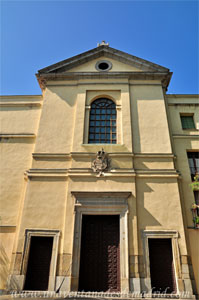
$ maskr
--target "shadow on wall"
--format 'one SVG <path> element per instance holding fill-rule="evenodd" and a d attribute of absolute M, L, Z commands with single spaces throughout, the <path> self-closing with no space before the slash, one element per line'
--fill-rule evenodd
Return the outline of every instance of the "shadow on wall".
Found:
<path fill-rule="evenodd" d="M 7 137 L 0 137 L 0 143 L 19 144 L 34 144 L 35 142 L 35 137 L 22 138 L 18 138 L 12 137 L 13 138 Z"/>
<path fill-rule="evenodd" d="M 134 153 L 147 152 L 154 152 L 157 146 L 153 145 L 152 140 L 157 143 L 157 140 L 162 139 L 162 129 L 160 130 L 161 127 L 163 127 L 166 134 L 166 119 L 161 118 L 164 117 L 165 109 L 163 102 L 163 97 L 162 90 L 160 86 L 149 86 L 145 87 L 142 86 L 131 89 L 131 107 L 132 121 L 133 139 Z"/>
<path fill-rule="evenodd" d="M 66 90 L 66 86 L 61 87 L 59 86 L 57 87 L 53 86 L 52 88 L 48 87 L 50 93 L 52 93 L 55 98 L 55 100 L 61 100 L 67 104 L 72 107 L 76 104 L 77 94 L 77 86 L 71 86 L 69 90 L 68 86 Z"/>
<path fill-rule="evenodd" d="M 149 212 L 148 208 L 146 208 L 146 198 L 147 193 L 152 193 L 153 195 L 155 191 L 152 189 L 148 183 L 148 179 L 144 179 L 143 181 L 142 179 L 141 187 L 139 190 L 138 202 L 137 203 L 138 215 L 139 223 L 139 227 L 143 229 L 144 228 L 145 230 L 147 226 L 161 226 L 161 223 L 155 218 L 153 214 Z"/>
<path fill-rule="evenodd" d="M 140 178 L 137 182 L 138 191 L 137 195 L 138 201 L 137 200 L 138 212 L 138 217 L 140 221 L 139 223 L 140 229 L 145 229 L 150 226 L 160 226 L 164 228 L 169 227 L 167 226 L 179 227 L 181 220 L 175 219 L 174 216 L 180 216 L 181 214 L 180 200 L 178 190 L 176 183 L 177 178 L 155 178 L 151 179 L 147 178 Z M 172 225 L 169 223 L 171 221 Z"/>

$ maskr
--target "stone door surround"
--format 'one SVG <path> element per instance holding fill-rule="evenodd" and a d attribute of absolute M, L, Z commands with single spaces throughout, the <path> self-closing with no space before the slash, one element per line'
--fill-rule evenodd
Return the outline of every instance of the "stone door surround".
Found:
<path fill-rule="evenodd" d="M 119 215 L 120 221 L 120 272 L 121 292 L 129 291 L 129 278 L 128 245 L 128 198 L 131 194 L 131 192 L 75 192 L 75 191 L 71 193 L 75 198 L 75 214 L 76 212 L 75 221 L 74 239 L 73 250 L 72 279 L 72 290 L 78 290 L 79 273 L 80 263 L 81 232 L 82 226 L 82 215 Z"/>
<path fill-rule="evenodd" d="M 53 237 L 53 241 L 52 252 L 50 267 L 49 276 L 48 291 L 54 291 L 55 289 L 55 285 L 56 267 L 57 263 L 58 247 L 60 232 L 59 230 L 43 230 L 31 229 L 27 229 L 26 231 L 25 238 L 24 255 L 22 267 L 22 274 L 24 275 L 18 275 L 23 277 L 21 281 L 20 279 L 21 285 L 21 290 L 23 290 L 23 288 L 25 280 L 25 276 L 27 269 L 28 261 L 30 246 L 31 238 L 32 236 L 43 237 Z"/>

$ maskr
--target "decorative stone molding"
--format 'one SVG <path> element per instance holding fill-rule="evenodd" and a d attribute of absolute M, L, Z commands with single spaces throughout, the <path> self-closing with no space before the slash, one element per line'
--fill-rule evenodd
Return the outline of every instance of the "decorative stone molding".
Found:
<path fill-rule="evenodd" d="M 101 72 L 105 72 L 109 71 L 112 67 L 112 63 L 110 61 L 106 60 L 101 60 L 97 62 L 95 66 L 96 69 Z M 104 64 L 103 63 L 107 65 L 107 69 L 106 67 L 105 70 L 104 70 L 100 68 L 100 64 Z"/>
<path fill-rule="evenodd" d="M 40 86 L 40 88 L 43 90 L 41 91 L 45 90 L 47 82 L 47 80 L 41 77 L 41 79 L 40 77 L 38 81 Z"/>
<path fill-rule="evenodd" d="M 108 154 L 105 152 L 103 148 L 101 149 L 103 150 L 98 151 L 95 159 L 92 163 L 91 166 L 92 170 L 98 174 L 98 176 L 102 176 L 104 173 L 104 171 L 107 171 L 110 166 L 110 159 L 108 158 Z"/>
<path fill-rule="evenodd" d="M 42 89 L 44 89 L 47 85 L 46 81 L 51 80 L 58 81 L 68 79 L 66 80 L 93 79 L 117 79 L 138 80 L 160 80 L 164 88 L 168 85 L 171 78 L 171 73 L 163 72 L 164 73 L 154 72 L 64 72 L 62 73 L 45 73 L 41 75 L 40 74 L 36 74 L 37 78 Z M 43 79 L 45 78 L 46 80 Z"/>
<path fill-rule="evenodd" d="M 75 198 L 75 207 L 80 206 L 84 206 L 95 205 L 96 207 L 101 205 L 108 206 L 108 205 L 115 206 L 115 205 L 126 208 L 127 204 L 127 200 L 130 196 L 132 192 L 105 192 L 107 191 L 99 192 L 77 192 L 73 191 L 72 194 Z"/>
<path fill-rule="evenodd" d="M 69 177 L 96 177 L 96 174 L 89 168 L 72 168 L 68 169 L 31 169 L 27 170 L 24 174 L 25 179 L 32 179 L 43 178 L 45 181 L 45 178 L 50 178 L 53 180 L 65 180 Z M 133 169 L 112 169 L 111 171 L 104 173 L 103 172 L 103 176 L 110 177 L 135 177 L 135 173 Z"/>

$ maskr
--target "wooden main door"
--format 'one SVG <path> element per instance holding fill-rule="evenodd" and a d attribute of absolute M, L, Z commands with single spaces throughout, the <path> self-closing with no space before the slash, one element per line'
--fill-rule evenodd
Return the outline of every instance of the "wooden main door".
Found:
<path fill-rule="evenodd" d="M 162 293 L 166 292 L 167 293 L 171 293 L 176 291 L 176 285 L 174 269 L 173 260 L 171 241 L 171 239 L 158 239 L 154 238 L 154 239 L 150 238 L 152 239 L 149 239 L 149 252 L 150 264 L 151 282 L 151 286 L 153 290 L 153 294 L 158 292 Z"/>
<path fill-rule="evenodd" d="M 82 228 L 81 249 L 80 264 L 79 287 L 79 291 L 120 291 L 120 249 L 119 240 L 120 236 L 119 229 L 119 216 L 117 215 L 112 216 L 98 215 L 96 216 L 84 215 L 82 221 Z"/>
<path fill-rule="evenodd" d="M 35 236 L 31 237 L 30 247 L 26 277 L 24 288 L 24 290 L 48 290 L 49 275 L 51 258 L 52 254 L 53 237 L 38 237 Z"/>

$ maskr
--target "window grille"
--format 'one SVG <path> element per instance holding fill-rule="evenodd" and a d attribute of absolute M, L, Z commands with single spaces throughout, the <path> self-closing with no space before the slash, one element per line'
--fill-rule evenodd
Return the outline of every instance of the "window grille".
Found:
<path fill-rule="evenodd" d="M 91 104 L 90 118 L 89 123 L 89 138 L 88 143 L 95 143 L 93 144 L 101 143 L 116 144 L 117 139 L 116 138 L 116 107 L 115 103 L 111 100 L 105 98 L 101 98 L 96 100 Z"/>
<path fill-rule="evenodd" d="M 195 129 L 195 125 L 194 123 L 193 116 L 181 116 L 182 129 Z"/>

